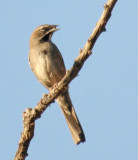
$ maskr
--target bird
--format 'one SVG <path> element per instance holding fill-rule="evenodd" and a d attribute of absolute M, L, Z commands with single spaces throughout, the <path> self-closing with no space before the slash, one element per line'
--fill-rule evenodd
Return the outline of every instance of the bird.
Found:
<path fill-rule="evenodd" d="M 41 25 L 34 30 L 30 38 L 29 60 L 29 64 L 31 69 L 40 83 L 46 88 L 50 91 L 61 79 L 65 76 L 66 72 L 66 70 L 64 62 L 61 54 L 59 50 L 55 44 L 51 41 L 54 32 L 60 29 L 56 27 L 59 25 L 55 25 L 43 24 L 45 25 Z M 82 128 L 72 103 L 69 93 L 69 89 L 67 86 L 63 91 L 56 99 L 56 100 L 62 111 L 65 118 L 75 144 L 80 144 L 81 142 L 85 142 L 85 136 Z"/>

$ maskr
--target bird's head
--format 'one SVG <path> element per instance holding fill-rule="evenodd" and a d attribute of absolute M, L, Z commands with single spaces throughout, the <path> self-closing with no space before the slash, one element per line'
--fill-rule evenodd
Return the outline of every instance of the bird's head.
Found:
<path fill-rule="evenodd" d="M 52 25 L 44 24 L 46 25 L 42 25 L 36 28 L 33 32 L 30 39 L 30 46 L 40 44 L 38 43 L 42 43 L 46 41 L 50 41 L 54 32 L 60 29 L 56 28 L 58 25 Z"/>

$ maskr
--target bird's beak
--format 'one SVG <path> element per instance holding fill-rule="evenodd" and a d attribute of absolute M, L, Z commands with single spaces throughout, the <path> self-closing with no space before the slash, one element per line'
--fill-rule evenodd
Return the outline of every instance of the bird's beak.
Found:
<path fill-rule="evenodd" d="M 45 34 L 48 35 L 50 33 L 52 33 L 60 29 L 55 27 L 59 26 L 57 25 L 51 25 L 51 29 Z"/>

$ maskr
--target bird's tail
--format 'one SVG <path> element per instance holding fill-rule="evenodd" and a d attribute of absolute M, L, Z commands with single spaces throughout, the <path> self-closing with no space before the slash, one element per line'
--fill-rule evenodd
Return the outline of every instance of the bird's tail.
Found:
<path fill-rule="evenodd" d="M 61 109 L 63 113 L 69 128 L 73 139 L 75 144 L 79 144 L 81 142 L 85 142 L 85 136 L 83 130 L 76 114 L 73 106 L 69 95 L 68 90 L 67 90 L 65 91 L 63 92 L 65 93 L 62 93 L 58 96 L 56 100 L 61 108 Z"/>

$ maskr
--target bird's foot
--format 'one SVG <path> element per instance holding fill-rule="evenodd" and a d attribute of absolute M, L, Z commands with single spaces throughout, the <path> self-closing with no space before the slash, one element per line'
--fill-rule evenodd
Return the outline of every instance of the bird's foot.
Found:
<path fill-rule="evenodd" d="M 51 93 L 53 93 L 57 90 L 58 84 L 59 83 L 56 83 L 49 89 Z"/>

